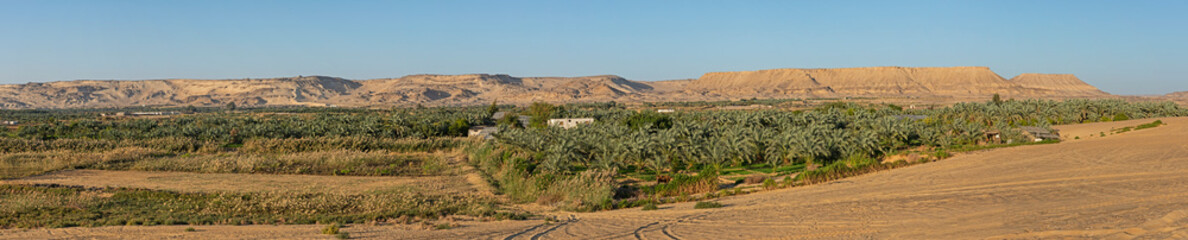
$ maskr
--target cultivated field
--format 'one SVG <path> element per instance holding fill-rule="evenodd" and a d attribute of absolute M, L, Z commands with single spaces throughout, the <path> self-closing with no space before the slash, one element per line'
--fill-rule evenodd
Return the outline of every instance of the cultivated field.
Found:
<path fill-rule="evenodd" d="M 661 204 L 658 210 L 642 211 L 638 208 L 588 213 L 552 213 L 557 221 L 530 220 L 526 221 L 463 222 L 449 230 L 433 230 L 402 225 L 373 226 L 353 225 L 346 228 L 353 238 L 456 239 L 713 239 L 731 238 L 846 239 L 985 239 L 1083 238 L 1142 239 L 1188 239 L 1188 191 L 1188 137 L 1188 118 L 1161 118 L 1166 126 L 1056 144 L 1013 147 L 962 154 L 946 160 L 854 177 L 828 183 L 722 198 L 723 208 L 694 210 L 693 203 Z M 198 226 L 196 232 L 183 232 L 184 226 L 156 226 L 4 230 L 2 237 L 9 239 L 46 238 L 125 238 L 131 236 L 150 238 L 277 238 L 316 239 L 328 237 L 317 232 L 321 225 L 289 225 L 285 226 Z M 1151 122 L 1153 118 L 1112 124 L 1088 124 L 1055 127 L 1067 133 L 1105 131 L 1132 123 L 1136 125 Z"/>

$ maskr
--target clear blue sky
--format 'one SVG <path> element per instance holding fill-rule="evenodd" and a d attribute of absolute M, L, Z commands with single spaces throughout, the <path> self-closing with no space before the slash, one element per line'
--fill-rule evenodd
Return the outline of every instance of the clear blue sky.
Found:
<path fill-rule="evenodd" d="M 820 68 L 877 66 L 988 66 L 1007 79 L 1019 73 L 1072 73 L 1106 91 L 1118 94 L 1161 94 L 1188 88 L 1188 1 L 614 1 L 217 1 L 0 1 L 0 84 L 85 79 L 231 78 L 324 75 L 363 79 L 422 74 L 504 73 L 519 76 L 572 76 L 614 74 L 638 81 L 695 78 L 706 72 L 787 68 Z"/>

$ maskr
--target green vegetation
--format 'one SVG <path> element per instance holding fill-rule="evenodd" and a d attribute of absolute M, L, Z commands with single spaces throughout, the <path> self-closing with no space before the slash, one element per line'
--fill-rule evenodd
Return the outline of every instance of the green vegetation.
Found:
<path fill-rule="evenodd" d="M 1163 125 L 1163 122 L 1160 120 L 1156 120 L 1156 121 L 1149 123 L 1139 125 L 1135 126 L 1130 126 L 1112 130 L 1112 134 L 1115 134 L 1128 132 L 1134 130 L 1138 130 L 1157 127 Z"/>
<path fill-rule="evenodd" d="M 724 205 L 718 202 L 698 202 L 694 205 L 694 209 L 701 209 L 720 208 L 724 206 Z"/>
<path fill-rule="evenodd" d="M 654 203 L 649 202 L 649 203 L 644 204 L 641 210 L 644 211 L 658 210 L 658 206 Z"/>
<path fill-rule="evenodd" d="M 277 193 L 183 193 L 168 191 L 118 188 L 88 188 L 57 186 L 0 185 L 0 199 L 5 204 L 0 204 L 0 227 L 11 228 L 123 225 L 172 225 L 187 224 L 198 225 L 221 224 L 311 224 L 319 222 L 365 223 L 405 217 L 435 218 L 451 214 L 477 216 L 507 216 L 496 211 L 494 200 L 477 196 L 430 196 L 406 192 L 395 192 L 353 195 Z"/>
<path fill-rule="evenodd" d="M 212 173 L 258 173 L 281 174 L 336 175 L 367 176 L 426 176 L 443 174 L 447 163 L 438 156 L 422 154 L 407 154 L 382 151 L 352 151 L 302 152 L 283 154 L 256 154 L 234 153 L 198 154 L 175 154 L 164 151 L 135 147 L 127 147 L 104 151 L 81 152 L 60 150 L 37 152 L 0 153 L 0 179 L 16 178 L 65 169 L 137 170 L 146 171 L 170 171 Z"/>
<path fill-rule="evenodd" d="M 322 233 L 325 234 L 330 235 L 337 234 L 339 233 L 339 229 L 340 227 L 338 223 L 334 223 L 329 225 L 322 229 Z"/>
<path fill-rule="evenodd" d="M 612 102 L 557 105 L 538 103 L 522 107 L 497 105 L 466 107 L 367 109 L 327 108 L 200 108 L 148 109 L 0 110 L 5 119 L 23 121 L 19 127 L 0 128 L 0 178 L 11 179 L 69 169 L 85 169 L 225 173 L 378 176 L 441 176 L 461 172 L 445 153 L 465 152 L 468 162 L 512 203 L 537 203 L 574 212 L 641 206 L 648 211 L 658 204 L 677 201 L 701 201 L 759 190 L 816 183 L 908 165 L 907 160 L 883 164 L 880 160 L 908 153 L 922 155 L 922 162 L 949 158 L 952 153 L 1037 143 L 1025 139 L 1017 127 L 1188 115 L 1187 111 L 1171 103 L 1129 102 L 1117 100 L 1020 101 L 1000 99 L 983 103 L 961 103 L 945 108 L 909 109 L 891 105 L 847 103 L 831 99 L 752 99 L 735 101 L 642 104 L 645 109 L 628 109 L 627 105 Z M 0 184 L 0 227 L 40 227 L 179 224 L 290 224 L 377 222 L 410 217 L 432 219 L 452 214 L 499 218 L 518 218 L 523 216 L 495 210 L 499 200 L 479 195 L 427 195 L 405 191 L 358 194 L 234 193 L 218 192 L 186 193 L 145 189 L 93 188 Z M 480 125 L 499 127 L 494 141 L 463 140 L 468 128 Z M 164 117 L 100 117 L 114 111 L 179 111 L 187 114 Z M 596 118 L 595 123 L 571 129 L 547 127 L 548 118 Z M 771 105 L 750 110 L 705 110 L 720 107 Z M 682 107 L 675 113 L 655 113 L 654 107 Z M 747 176 L 761 177 L 749 184 L 737 185 Z M 508 112 L 502 119 L 490 119 L 496 111 Z M 528 116 L 528 128 L 521 127 L 519 116 Z M 715 202 L 700 202 L 697 206 L 722 207 Z M 1162 125 L 1157 121 L 1127 131 Z M 999 133 L 1000 138 L 988 137 L 987 133 Z"/>
<path fill-rule="evenodd" d="M 798 176 L 794 181 L 811 183 L 896 167 L 879 163 L 878 159 L 910 149 L 928 153 L 931 159 L 946 159 L 954 152 L 970 151 L 1035 143 L 1025 137 L 1017 127 L 1089 122 L 1120 114 L 1133 117 L 1186 116 L 1188 112 L 1171 103 L 1129 102 L 1117 100 L 1018 101 L 1001 100 L 983 103 L 959 103 L 950 107 L 924 110 L 905 110 L 901 108 L 840 102 L 828 103 L 807 111 L 763 110 L 739 111 L 685 111 L 669 114 L 660 114 L 615 108 L 582 109 L 537 103 L 525 110 L 535 116 L 596 118 L 596 123 L 572 129 L 552 128 L 521 128 L 502 127 L 494 142 L 483 143 L 472 148 L 470 161 L 490 176 L 490 180 L 506 194 L 520 202 L 538 201 L 538 192 L 553 191 L 555 179 L 574 179 L 587 172 L 614 173 L 612 178 L 627 178 L 658 183 L 635 181 L 625 186 L 608 185 L 605 181 L 591 181 L 595 189 L 606 189 L 606 194 L 582 194 L 591 197 L 578 201 L 574 198 L 551 197 L 544 202 L 581 202 L 581 209 L 599 209 L 635 205 L 641 199 L 695 199 L 697 195 L 716 191 L 719 184 L 717 176 L 740 178 L 744 172 L 772 174 L 776 177 L 813 169 Z M 987 132 L 998 132 L 999 138 L 988 137 Z"/>

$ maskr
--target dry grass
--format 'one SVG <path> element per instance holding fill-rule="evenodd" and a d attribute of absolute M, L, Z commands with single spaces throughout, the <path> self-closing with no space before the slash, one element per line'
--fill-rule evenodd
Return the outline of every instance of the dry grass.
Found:
<path fill-rule="evenodd" d="M 0 221 L 0 227 L 53 227 L 121 225 L 230 224 L 310 224 L 320 222 L 358 223 L 365 222 L 382 222 L 403 217 L 414 217 L 423 219 L 455 214 L 501 218 L 514 216 L 496 211 L 493 199 L 479 195 L 440 195 L 432 196 L 411 192 L 392 192 L 368 194 L 269 193 L 184 193 L 155 190 L 115 188 L 87 188 L 46 185 L 0 185 Z"/>
<path fill-rule="evenodd" d="M 428 154 L 402 154 L 380 150 L 367 152 L 344 150 L 335 151 L 304 152 L 285 154 L 269 154 L 265 155 L 234 153 L 227 153 L 204 155 L 184 155 L 171 157 L 144 159 L 115 169 L 123 170 L 176 171 L 206 173 L 255 173 L 369 176 L 420 176 L 439 175 L 445 168 L 446 163 L 440 157 Z"/>
<path fill-rule="evenodd" d="M 51 171 L 66 169 L 85 168 L 99 165 L 118 164 L 136 161 L 142 159 L 166 155 L 166 152 L 137 147 L 125 147 L 102 152 L 79 152 L 63 150 L 55 150 L 40 152 L 0 153 L 0 179 L 7 179 L 16 178 L 39 174 Z"/>
<path fill-rule="evenodd" d="M 243 153 L 185 154 L 177 155 L 164 151 L 138 147 L 125 147 L 101 152 L 81 152 L 62 150 L 37 152 L 0 153 L 0 180 L 23 177 L 64 169 L 141 170 L 148 171 L 176 171 L 210 173 L 252 173 L 373 176 L 426 176 L 443 174 L 447 169 L 448 163 L 438 155 L 425 153 L 415 154 L 398 153 L 380 150 L 366 152 L 346 150 L 290 153 L 286 154 L 249 154 Z"/>

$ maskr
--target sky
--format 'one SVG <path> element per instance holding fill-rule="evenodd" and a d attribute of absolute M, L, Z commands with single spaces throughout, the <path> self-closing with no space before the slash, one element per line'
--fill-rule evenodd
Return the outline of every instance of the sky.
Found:
<path fill-rule="evenodd" d="M 1188 90 L 1188 13 L 1188 1 L 451 1 L 275 1 L 263 0 L 241 1 L 128 1 L 0 0 L 0 84 L 86 79 L 251 78 L 320 75 L 359 79 L 398 77 L 413 74 L 497 73 L 518 76 L 579 76 L 612 74 L 643 81 L 696 78 L 707 72 L 756 70 L 778 68 L 829 68 L 879 66 L 987 66 L 1007 79 L 1021 73 L 1068 73 L 1113 94 L 1148 95 Z"/>

